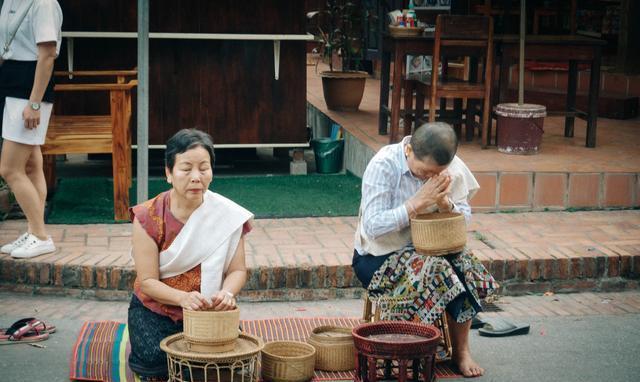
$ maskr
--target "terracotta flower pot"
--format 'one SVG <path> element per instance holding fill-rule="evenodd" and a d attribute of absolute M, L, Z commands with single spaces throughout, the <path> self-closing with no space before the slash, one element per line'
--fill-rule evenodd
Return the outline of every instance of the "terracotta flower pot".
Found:
<path fill-rule="evenodd" d="M 322 80 L 324 96 L 328 109 L 339 111 L 357 111 L 361 102 L 363 96 L 365 83 L 369 73 L 358 71 L 347 71 L 343 72 L 333 71 L 325 71 L 320 73 Z"/>

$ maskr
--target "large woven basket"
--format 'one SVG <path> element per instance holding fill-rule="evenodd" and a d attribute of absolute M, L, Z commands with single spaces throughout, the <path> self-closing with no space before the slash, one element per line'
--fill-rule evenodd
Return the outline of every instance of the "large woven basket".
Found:
<path fill-rule="evenodd" d="M 436 256 L 440 256 L 460 252 L 465 248 L 467 238 L 465 221 L 463 215 L 456 213 L 433 213 L 419 215 L 411 220 L 411 228 L 412 240 L 417 252 L 425 255 Z"/>
<path fill-rule="evenodd" d="M 363 324 L 353 329 L 352 333 L 356 349 L 361 353 L 367 355 L 374 355 L 381 357 L 401 358 L 410 359 L 413 357 L 420 358 L 427 354 L 435 355 L 440 340 L 441 332 L 435 326 L 418 323 L 402 321 L 379 321 L 379 322 Z M 403 339 L 403 336 L 410 336 L 411 339 Z"/>
<path fill-rule="evenodd" d="M 257 356 L 264 346 L 263 340 L 259 337 L 243 333 L 234 342 L 234 347 L 232 350 L 220 353 L 207 353 L 195 352 L 189 349 L 188 344 L 185 339 L 183 333 L 178 333 L 164 338 L 160 343 L 160 348 L 168 354 L 168 355 L 183 359 L 187 359 L 206 362 L 207 361 L 217 361 L 221 363 L 225 363 L 233 364 L 236 360 L 246 359 L 252 356 Z"/>
<path fill-rule="evenodd" d="M 315 368 L 319 370 L 332 371 L 346 371 L 355 369 L 355 350 L 350 328 L 331 326 L 321 326 L 313 329 L 308 341 L 316 350 Z"/>
<path fill-rule="evenodd" d="M 313 346 L 306 343 L 295 341 L 275 341 L 266 343 L 262 351 L 262 377 L 265 381 L 280 382 L 301 382 L 310 380 L 314 374 L 314 370 L 316 350 Z"/>
<path fill-rule="evenodd" d="M 183 310 L 184 338 L 189 345 L 191 350 L 203 352 L 223 352 L 232 349 L 233 345 L 239 334 L 239 322 L 240 312 L 238 308 L 227 311 L 203 311 Z"/>
<path fill-rule="evenodd" d="M 383 296 L 373 297 L 377 305 L 376 313 L 378 320 L 401 321 L 406 320 L 406 315 L 412 308 L 416 300 L 415 296 L 410 295 L 408 296 Z M 444 314 L 432 324 L 441 331 L 441 337 L 436 352 L 436 361 L 445 361 L 451 359 L 452 353 L 452 347 L 446 315 Z"/>
<path fill-rule="evenodd" d="M 264 343 L 259 337 L 242 333 L 234 343 L 234 347 L 231 351 L 214 353 L 210 352 L 195 352 L 189 349 L 189 345 L 185 340 L 182 332 L 174 335 L 167 337 L 160 342 L 160 348 L 167 353 L 169 381 L 176 382 L 210 381 L 225 382 L 259 382 L 259 356 Z"/>

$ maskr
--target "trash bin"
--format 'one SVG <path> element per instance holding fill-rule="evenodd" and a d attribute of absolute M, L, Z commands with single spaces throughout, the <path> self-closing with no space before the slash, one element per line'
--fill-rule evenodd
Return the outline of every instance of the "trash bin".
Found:
<path fill-rule="evenodd" d="M 546 107 L 542 105 L 530 104 L 504 103 L 496 105 L 497 123 L 496 131 L 498 151 L 509 154 L 522 154 L 526 155 L 538 153 L 540 145 L 542 140 L 544 119 L 546 116 Z"/>
<path fill-rule="evenodd" d="M 314 151 L 315 156 L 316 170 L 319 173 L 335 173 L 340 171 L 342 167 L 342 162 L 344 147 L 344 139 L 335 140 L 328 138 L 319 138 L 311 140 L 311 145 Z"/>

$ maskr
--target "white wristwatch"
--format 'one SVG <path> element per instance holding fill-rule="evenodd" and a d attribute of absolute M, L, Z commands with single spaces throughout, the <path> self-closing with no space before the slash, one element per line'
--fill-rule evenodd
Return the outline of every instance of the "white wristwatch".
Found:
<path fill-rule="evenodd" d="M 40 110 L 41 104 L 38 102 L 30 102 L 29 104 L 31 109 L 35 111 L 36 111 Z"/>

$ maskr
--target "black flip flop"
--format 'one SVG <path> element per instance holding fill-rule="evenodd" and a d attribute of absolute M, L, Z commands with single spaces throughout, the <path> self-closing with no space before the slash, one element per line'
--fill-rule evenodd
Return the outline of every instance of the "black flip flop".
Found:
<path fill-rule="evenodd" d="M 473 329 L 477 329 L 482 328 L 485 324 L 485 320 L 479 317 L 480 316 L 474 316 L 472 320 L 471 327 L 469 328 Z"/>
<path fill-rule="evenodd" d="M 499 337 L 519 335 L 524 335 L 529 333 L 530 329 L 530 325 L 526 324 L 515 324 L 499 317 L 491 317 L 483 319 L 485 323 L 483 327 L 478 330 L 479 335 L 487 337 Z"/>

